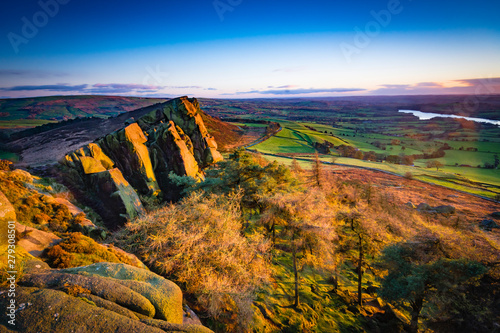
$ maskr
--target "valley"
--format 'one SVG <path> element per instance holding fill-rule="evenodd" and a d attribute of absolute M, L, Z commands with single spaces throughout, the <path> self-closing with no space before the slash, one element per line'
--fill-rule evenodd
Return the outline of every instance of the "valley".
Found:
<path fill-rule="evenodd" d="M 315 152 L 319 152 L 321 162 L 379 170 L 416 179 L 497 200 L 500 194 L 500 175 L 498 171 L 500 148 L 500 130 L 498 126 L 448 118 L 435 118 L 428 120 L 420 120 L 416 117 L 398 112 L 400 107 L 409 104 L 400 97 L 392 98 L 386 96 L 382 102 L 376 103 L 382 97 L 376 97 L 371 100 L 367 98 L 357 99 L 305 100 L 289 101 L 282 103 L 271 101 L 227 101 L 207 102 L 208 105 L 215 104 L 208 110 L 224 119 L 235 120 L 240 118 L 242 123 L 252 115 L 252 119 L 258 119 L 277 122 L 282 127 L 282 131 L 264 142 L 249 148 L 255 151 L 283 161 L 290 160 L 294 157 L 304 162 L 313 160 Z M 420 108 L 430 111 L 431 105 L 421 103 Z M 439 168 L 429 167 L 429 162 L 438 163 Z M 442 101 L 451 101 L 451 97 L 445 96 Z M 485 110 L 477 113 L 489 114 L 485 105 Z M 454 101 L 458 103 L 461 97 L 455 97 Z M 235 109 L 235 105 L 239 105 L 240 110 Z M 498 103 L 498 99 L 489 98 Z M 437 101 L 440 97 L 432 97 Z"/>

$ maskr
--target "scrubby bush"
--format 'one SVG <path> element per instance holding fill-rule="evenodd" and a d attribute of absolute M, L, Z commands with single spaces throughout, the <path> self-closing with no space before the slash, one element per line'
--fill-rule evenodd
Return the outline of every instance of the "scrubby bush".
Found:
<path fill-rule="evenodd" d="M 46 257 L 50 266 L 56 268 L 64 268 L 75 267 L 71 264 L 75 259 L 75 255 L 66 251 L 59 245 L 55 245 L 48 250 L 46 254 Z"/>
<path fill-rule="evenodd" d="M 266 257 L 268 243 L 258 234 L 243 236 L 240 210 L 241 194 L 217 195 L 213 194 L 206 196 L 195 192 L 177 204 L 167 206 L 129 223 L 117 236 L 118 244 L 124 248 L 137 254 L 155 270 L 185 287 L 188 294 L 196 299 L 198 304 L 210 317 L 226 324 L 228 331 L 237 327 L 242 329 L 250 323 L 253 317 L 252 302 L 260 285 L 268 281 L 269 275 Z"/>
<path fill-rule="evenodd" d="M 412 173 L 410 172 L 406 172 L 404 176 L 406 179 L 412 180 L 414 177 Z"/>
<path fill-rule="evenodd" d="M 0 159 L 0 171 L 11 171 L 13 163 L 11 161 L 5 160 Z"/>

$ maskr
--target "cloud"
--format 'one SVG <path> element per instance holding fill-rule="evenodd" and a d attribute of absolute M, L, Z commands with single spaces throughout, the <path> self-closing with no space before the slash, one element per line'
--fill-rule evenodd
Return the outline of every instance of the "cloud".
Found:
<path fill-rule="evenodd" d="M 140 97 L 158 98 L 168 99 L 172 98 L 179 97 L 179 95 L 164 93 L 144 93 L 146 94 L 141 94 Z"/>
<path fill-rule="evenodd" d="M 176 89 L 201 89 L 204 87 L 198 86 L 168 86 L 165 88 Z"/>
<path fill-rule="evenodd" d="M 115 84 L 117 83 L 105 84 L 98 83 L 91 86 L 87 84 L 75 85 L 64 84 L 46 85 L 29 85 L 0 88 L 0 91 L 8 91 L 12 92 L 27 91 L 39 91 L 62 92 L 68 92 L 84 94 L 117 94 L 140 93 L 156 93 L 165 87 L 139 84 Z"/>
<path fill-rule="evenodd" d="M 114 94 L 122 94 L 135 92 L 140 93 L 147 93 L 151 92 L 154 93 L 164 88 L 163 86 L 159 86 L 138 84 L 116 84 L 118 83 L 104 84 L 99 83 L 92 85 L 92 88 L 87 91 L 88 93 L 105 94 L 113 93 Z"/>
<path fill-rule="evenodd" d="M 218 90 L 215 88 L 204 88 L 200 86 L 162 86 L 139 84 L 107 83 L 72 85 L 65 83 L 58 83 L 60 84 L 44 85 L 23 85 L 0 88 L 0 91 L 5 91 L 13 93 L 10 97 L 19 97 L 21 92 L 26 92 L 27 94 L 22 94 L 23 97 L 34 96 L 40 96 L 44 94 L 39 91 L 45 91 L 60 94 L 84 94 L 107 95 L 113 95 L 154 96 L 152 95 L 168 96 L 172 95 L 172 92 L 168 93 L 168 90 L 184 90 L 193 89 Z M 8 72 L 5 70 L 3 74 L 16 75 L 17 71 Z"/>
<path fill-rule="evenodd" d="M 205 88 L 205 90 L 214 91 L 218 90 L 219 89 L 213 88 Z"/>
<path fill-rule="evenodd" d="M 321 89 L 310 88 L 308 89 L 290 89 L 280 90 L 276 89 L 264 90 L 253 90 L 245 92 L 237 92 L 236 95 L 249 94 L 254 94 L 275 95 L 295 95 L 306 94 L 329 93 L 342 93 L 351 92 L 364 91 L 367 89 L 357 88 L 343 88 Z M 282 86 L 285 87 L 287 86 Z"/>
<path fill-rule="evenodd" d="M 94 84 L 88 92 L 90 93 L 103 94 L 116 94 L 137 93 L 141 94 L 144 93 L 157 93 L 162 94 L 161 91 L 168 89 L 205 89 L 200 86 L 161 86 L 138 84 L 119 84 L 113 83 L 111 84 Z M 214 88 L 208 88 L 204 90 L 217 90 Z"/>
<path fill-rule="evenodd" d="M 60 91 L 69 92 L 67 91 L 81 92 L 89 86 L 87 84 L 77 85 L 59 84 L 54 85 L 32 85 L 16 86 L 5 88 L 0 88 L 0 90 L 5 91 L 33 91 L 37 90 L 54 91 Z"/>
<path fill-rule="evenodd" d="M 438 83 L 434 82 L 421 82 L 414 85 L 417 87 L 442 87 L 442 85 Z"/>
<path fill-rule="evenodd" d="M 371 91 L 371 95 L 400 95 L 435 94 L 473 94 L 477 95 L 488 94 L 500 94 L 500 78 L 479 78 L 477 79 L 463 79 L 438 82 L 421 82 L 411 85 L 405 84 L 401 85 L 395 84 L 390 84 L 380 85 L 378 89 Z"/>
<path fill-rule="evenodd" d="M 295 85 L 285 85 L 283 86 L 277 86 L 279 87 L 271 86 L 266 87 L 269 89 L 289 89 L 299 87 Z"/>
<path fill-rule="evenodd" d="M 495 77 L 497 78 L 487 78 L 471 79 L 467 79 L 457 80 L 457 82 L 463 83 L 468 85 L 470 87 L 474 87 L 475 91 L 479 91 L 479 93 L 483 93 L 498 94 L 500 93 L 500 77 Z"/>
<path fill-rule="evenodd" d="M 410 85 L 394 84 L 388 84 L 386 85 L 380 85 L 385 89 L 406 89 L 410 88 Z"/>

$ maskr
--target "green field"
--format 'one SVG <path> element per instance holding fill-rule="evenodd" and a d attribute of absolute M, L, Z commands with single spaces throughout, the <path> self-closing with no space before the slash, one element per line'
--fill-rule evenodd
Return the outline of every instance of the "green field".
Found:
<path fill-rule="evenodd" d="M 9 129 L 24 128 L 35 127 L 50 123 L 57 123 L 57 121 L 53 121 L 40 119 L 20 119 L 16 120 L 1 120 L 0 123 L 0 128 Z"/>
<path fill-rule="evenodd" d="M 490 198 L 497 198 L 500 193 L 500 171 L 496 169 L 486 169 L 482 167 L 485 163 L 494 163 L 494 156 L 500 152 L 500 142 L 455 141 L 449 140 L 422 141 L 406 137 L 385 135 L 368 133 L 359 134 L 355 128 L 349 129 L 313 123 L 285 121 L 273 119 L 281 124 L 282 130 L 274 136 L 250 148 L 267 155 L 267 158 L 290 164 L 292 158 L 296 157 L 301 167 L 309 168 L 315 152 L 314 143 L 329 141 L 335 146 L 343 145 L 350 145 L 364 152 L 372 151 L 387 155 L 406 155 L 430 153 L 447 142 L 453 149 L 445 151 L 446 156 L 433 159 L 441 162 L 444 166 L 438 170 L 426 168 L 426 159 L 416 160 L 413 166 L 368 161 L 344 157 L 336 157 L 336 164 L 380 170 L 402 176 L 412 174 L 413 178 L 430 183 Z M 326 163 L 331 163 L 332 157 L 339 154 L 333 149 L 329 155 L 321 155 L 320 159 Z M 378 141 L 386 145 L 384 150 L 371 145 L 373 141 Z M 479 151 L 466 151 L 468 147 L 477 148 Z M 398 144 L 392 144 L 394 139 L 399 140 Z M 472 167 L 459 167 L 466 164 Z M 494 141 L 492 137 L 487 138 Z"/>
<path fill-rule="evenodd" d="M 448 150 L 445 157 L 435 159 L 447 166 L 457 166 L 462 164 L 477 167 L 478 165 L 482 165 L 486 162 L 493 163 L 495 153 L 477 152 L 466 151 L 452 150 Z M 420 164 L 423 166 L 425 164 L 425 160 L 418 160 L 416 164 Z"/>
<path fill-rule="evenodd" d="M 258 128 L 264 128 L 268 126 L 267 124 L 253 123 L 237 123 L 230 122 L 234 125 L 239 126 L 253 127 Z"/>
<path fill-rule="evenodd" d="M 314 153 L 315 151 L 311 144 L 311 140 L 306 134 L 286 128 L 283 128 L 279 133 L 265 141 L 257 145 L 252 147 L 252 149 L 256 149 L 262 152 L 269 153 L 276 153 L 277 146 L 279 148 L 279 153 Z"/>
<path fill-rule="evenodd" d="M 17 154 L 10 152 L 8 152 L 0 150 L 0 159 L 11 160 L 9 161 L 15 162 L 19 161 L 19 157 Z"/>

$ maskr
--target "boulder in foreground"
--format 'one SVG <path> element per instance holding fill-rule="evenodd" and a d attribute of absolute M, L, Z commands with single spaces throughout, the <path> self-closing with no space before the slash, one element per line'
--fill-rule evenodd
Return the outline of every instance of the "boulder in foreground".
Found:
<path fill-rule="evenodd" d="M 207 333 L 212 332 L 203 326 L 183 323 L 182 293 L 177 285 L 149 271 L 123 264 L 100 263 L 82 267 L 62 270 L 52 270 L 44 263 L 38 260 L 29 260 L 25 266 L 25 273 L 20 280 L 16 292 L 17 309 L 15 327 L 8 323 L 9 317 L 2 316 L 0 323 L 0 332 L 81 332 L 85 333 L 108 332 L 178 332 Z M 11 300 L 4 291 L 0 296 L 0 306 L 6 308 Z"/>

